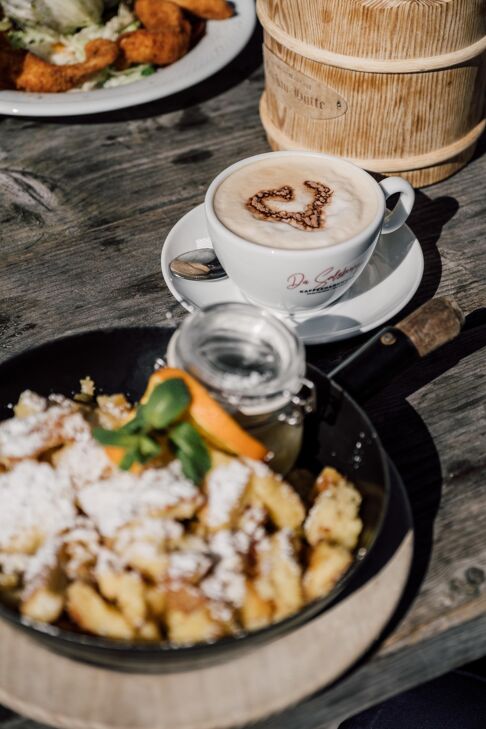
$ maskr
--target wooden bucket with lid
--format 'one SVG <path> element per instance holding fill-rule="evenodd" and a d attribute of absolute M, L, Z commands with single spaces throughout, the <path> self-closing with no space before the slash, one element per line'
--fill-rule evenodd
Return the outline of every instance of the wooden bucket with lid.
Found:
<path fill-rule="evenodd" d="M 384 174 L 400 174 L 417 186 L 432 184 L 454 173 L 468 162 L 485 127 L 486 53 L 486 0 L 297 0 L 257 0 L 258 15 L 265 30 L 265 56 L 266 90 L 261 101 L 261 118 L 271 145 L 276 149 L 302 149 L 325 152 L 348 158 L 366 169 Z"/>

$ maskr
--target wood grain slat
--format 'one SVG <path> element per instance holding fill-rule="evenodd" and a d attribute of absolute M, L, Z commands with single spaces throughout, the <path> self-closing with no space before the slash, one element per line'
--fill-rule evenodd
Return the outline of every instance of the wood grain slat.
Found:
<path fill-rule="evenodd" d="M 264 82 L 260 68 L 254 70 L 259 49 L 256 41 L 250 53 L 217 78 L 175 99 L 87 120 L 35 121 L 0 117 L 0 358 L 71 330 L 122 323 L 164 323 L 167 311 L 179 322 L 185 313 L 165 289 L 159 270 L 160 247 L 171 226 L 191 208 L 202 201 L 207 183 L 225 166 L 245 156 L 269 150 L 257 113 Z M 472 569 L 485 572 L 486 506 L 484 484 L 486 421 L 486 369 L 483 348 L 486 343 L 485 289 L 486 261 L 486 174 L 485 141 L 481 141 L 472 161 L 460 173 L 418 195 L 411 225 L 422 244 L 426 265 L 424 279 L 407 312 L 437 293 L 454 296 L 469 315 L 462 337 L 412 369 L 367 405 L 390 453 L 405 478 L 419 528 L 415 580 L 396 627 L 384 644 L 337 686 L 259 725 L 263 729 L 326 729 L 337 720 L 486 653 L 485 581 L 471 582 Z M 328 370 L 366 338 L 362 337 L 347 342 L 307 349 L 310 360 Z M 25 177 L 27 184 L 12 181 L 12 173 Z M 34 724 L 20 722 L 19 729 L 34 729 Z"/>

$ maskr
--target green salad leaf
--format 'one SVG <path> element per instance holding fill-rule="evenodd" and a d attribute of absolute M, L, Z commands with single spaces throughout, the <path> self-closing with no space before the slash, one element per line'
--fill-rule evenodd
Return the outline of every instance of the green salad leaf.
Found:
<path fill-rule="evenodd" d="M 103 0 L 2 0 L 1 2 L 5 15 L 13 19 L 22 25 L 40 25 L 62 33 L 70 33 L 87 26 L 101 23 L 104 6 Z"/>

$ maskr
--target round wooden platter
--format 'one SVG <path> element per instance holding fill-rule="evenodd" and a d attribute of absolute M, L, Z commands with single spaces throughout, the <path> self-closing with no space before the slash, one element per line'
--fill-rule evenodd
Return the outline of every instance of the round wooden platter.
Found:
<path fill-rule="evenodd" d="M 410 571 L 413 549 L 413 531 L 409 505 L 403 485 L 394 471 L 390 505 L 382 532 L 372 553 L 343 597 L 327 611 L 291 634 L 230 661 L 198 670 L 171 674 L 145 675 L 105 670 L 58 656 L 7 624 L 0 624 L 0 703 L 36 721 L 68 729 L 221 729 L 259 720 L 300 701 L 334 681 L 354 664 L 379 638 L 399 603 Z"/>

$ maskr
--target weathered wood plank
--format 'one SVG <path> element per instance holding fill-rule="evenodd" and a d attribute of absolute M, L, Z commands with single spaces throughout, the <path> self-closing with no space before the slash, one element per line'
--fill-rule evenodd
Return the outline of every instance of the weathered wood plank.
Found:
<path fill-rule="evenodd" d="M 258 62 L 258 40 L 249 53 L 213 80 L 173 99 L 94 118 L 43 121 L 0 118 L 0 358 L 67 331 L 123 323 L 164 323 L 168 311 L 177 322 L 184 313 L 165 288 L 160 273 L 160 251 L 164 237 L 180 216 L 202 201 L 207 184 L 223 167 L 242 157 L 268 150 L 257 114 L 262 84 L 261 68 L 245 78 Z M 315 729 L 486 653 L 486 494 L 482 485 L 485 460 L 486 413 L 484 405 L 486 370 L 481 348 L 486 343 L 485 306 L 486 161 L 483 144 L 472 163 L 458 175 L 419 194 L 412 225 L 423 245 L 427 265 L 423 282 L 408 310 L 438 292 L 454 295 L 467 312 L 474 312 L 462 337 L 411 370 L 369 403 L 369 410 L 409 489 L 417 525 L 417 562 L 404 617 L 374 656 L 369 658 L 342 683 L 261 726 Z M 343 344 L 309 348 L 309 358 L 327 369 L 366 338 L 359 338 Z M 6 716 L 8 729 L 33 729 L 33 723 Z"/>

